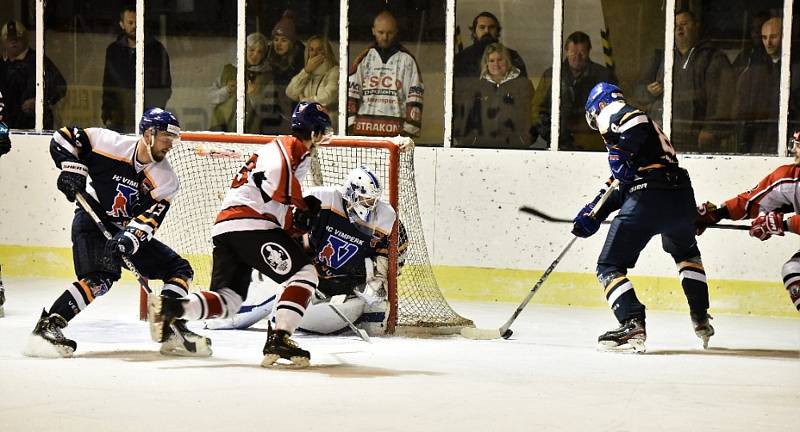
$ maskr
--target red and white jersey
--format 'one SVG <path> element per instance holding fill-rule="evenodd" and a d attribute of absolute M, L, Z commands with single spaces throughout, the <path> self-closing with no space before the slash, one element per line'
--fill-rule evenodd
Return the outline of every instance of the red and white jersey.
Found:
<path fill-rule="evenodd" d="M 760 213 L 774 211 L 784 213 L 797 213 L 800 208 L 800 166 L 793 164 L 779 167 L 763 179 L 752 189 L 726 201 L 724 204 L 733 220 L 756 218 Z M 788 219 L 788 227 L 792 232 L 800 233 L 800 215 L 794 215 Z"/>
<path fill-rule="evenodd" d="M 234 231 L 266 230 L 280 228 L 289 228 L 291 224 L 290 206 L 306 208 L 302 193 L 301 184 L 310 167 L 310 155 L 309 150 L 302 141 L 292 136 L 279 136 L 273 141 L 258 148 L 235 177 L 223 201 L 222 208 L 212 229 L 212 236 Z"/>
<path fill-rule="evenodd" d="M 349 76 L 348 101 L 348 127 L 352 127 L 353 134 L 372 136 L 396 136 L 402 133 L 413 136 L 418 135 L 421 127 L 424 87 L 416 60 L 406 49 L 399 45 L 388 49 L 391 54 L 384 61 L 375 44 L 361 53 L 354 63 Z"/>

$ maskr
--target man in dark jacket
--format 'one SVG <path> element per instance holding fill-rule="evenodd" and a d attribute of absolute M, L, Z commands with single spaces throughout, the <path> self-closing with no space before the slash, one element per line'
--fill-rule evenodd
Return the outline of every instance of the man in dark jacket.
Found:
<path fill-rule="evenodd" d="M 577 30 L 568 36 L 565 43 L 566 59 L 562 62 L 561 71 L 559 149 L 566 150 L 587 150 L 606 151 L 601 137 L 588 127 L 585 120 L 584 104 L 592 88 L 599 82 L 618 83 L 612 70 L 590 60 L 591 40 L 587 34 Z M 532 116 L 538 119 L 538 130 L 533 132 L 534 137 L 538 133 L 548 144 L 551 139 L 551 127 L 552 75 L 552 68 L 548 68 L 540 79 L 535 93 Z"/>
<path fill-rule="evenodd" d="M 479 79 L 481 74 L 481 61 L 485 48 L 490 44 L 499 42 L 501 29 L 500 23 L 495 15 L 488 11 L 484 11 L 477 15 L 473 20 L 472 26 L 470 28 L 473 44 L 462 51 L 455 54 L 454 59 L 454 78 L 461 78 L 465 77 Z M 522 76 L 527 76 L 527 72 L 525 64 L 518 52 L 510 48 L 506 47 L 511 55 L 512 64 L 510 65 L 520 70 Z"/>
<path fill-rule="evenodd" d="M 33 129 L 35 125 L 35 110 L 36 76 L 35 53 L 28 45 L 28 31 L 22 23 L 12 19 L 2 26 L 1 36 L 4 54 L 0 67 L 0 90 L 3 94 L 5 101 L 4 121 L 10 128 L 19 129 Z M 66 83 L 61 73 L 48 57 L 44 57 L 44 129 L 53 129 L 53 116 L 52 107 L 66 95 Z"/>
<path fill-rule="evenodd" d="M 103 81 L 103 96 L 101 118 L 107 128 L 120 132 L 134 132 L 135 114 L 136 26 L 136 10 L 132 7 L 127 7 L 121 12 L 119 25 L 123 32 L 107 49 Z M 171 79 L 169 57 L 163 45 L 155 39 L 146 37 L 144 44 L 144 85 L 145 89 L 144 102 L 145 108 L 156 107 L 164 109 L 171 95 Z"/>

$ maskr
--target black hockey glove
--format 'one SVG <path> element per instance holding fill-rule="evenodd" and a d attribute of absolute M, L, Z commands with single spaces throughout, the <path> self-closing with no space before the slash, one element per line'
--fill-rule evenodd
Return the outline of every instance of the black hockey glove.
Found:
<path fill-rule="evenodd" d="M 86 187 L 86 181 L 88 174 L 88 168 L 83 164 L 79 162 L 70 162 L 64 161 L 61 165 L 61 172 L 57 180 L 57 187 L 67 198 L 70 202 L 74 202 L 76 194 L 80 192 L 84 192 Z"/>
<path fill-rule="evenodd" d="M 9 152 L 11 148 L 11 142 L 9 136 L 9 130 L 7 126 L 4 122 L 0 122 L 0 156 L 1 156 Z"/>
<path fill-rule="evenodd" d="M 108 240 L 105 247 L 107 256 L 111 257 L 113 261 L 118 263 L 122 261 L 122 257 L 134 255 L 138 250 L 141 243 L 147 241 L 147 234 L 142 230 L 132 227 L 128 227 L 115 234 L 112 238 Z"/>
<path fill-rule="evenodd" d="M 308 209 L 303 209 L 295 208 L 293 215 L 293 227 L 298 231 L 305 233 L 310 231 L 321 208 L 321 201 L 312 195 L 304 197 L 304 201 Z"/>

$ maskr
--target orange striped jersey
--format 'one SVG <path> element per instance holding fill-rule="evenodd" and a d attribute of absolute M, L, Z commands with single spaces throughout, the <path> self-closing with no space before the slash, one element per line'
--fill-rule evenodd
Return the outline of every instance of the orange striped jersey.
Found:
<path fill-rule="evenodd" d="M 64 127 L 54 133 L 50 145 L 51 156 L 58 167 L 64 162 L 79 162 L 87 166 L 89 173 L 86 190 L 101 206 L 95 210 L 105 212 L 105 218 L 119 224 L 128 224 L 145 232 L 149 241 L 164 220 L 172 200 L 179 190 L 179 180 L 167 159 L 147 164 L 140 163 L 135 157 L 138 145 L 142 145 L 139 137 L 122 135 L 111 130 L 100 128 L 92 128 Z"/>
<path fill-rule="evenodd" d="M 223 201 L 221 210 L 212 229 L 212 237 L 226 232 L 239 231 L 265 230 L 279 228 L 289 228 L 291 224 L 290 206 L 306 208 L 302 193 L 301 184 L 310 167 L 310 155 L 309 150 L 302 141 L 292 136 L 279 136 L 273 141 L 258 148 L 235 176 Z"/>
<path fill-rule="evenodd" d="M 760 213 L 773 211 L 784 213 L 797 213 L 800 208 L 800 166 L 793 164 L 781 166 L 760 181 L 755 187 L 728 200 L 724 204 L 733 220 L 756 218 Z M 800 215 L 794 215 L 788 219 L 788 225 L 790 230 L 795 233 L 800 233 Z"/>

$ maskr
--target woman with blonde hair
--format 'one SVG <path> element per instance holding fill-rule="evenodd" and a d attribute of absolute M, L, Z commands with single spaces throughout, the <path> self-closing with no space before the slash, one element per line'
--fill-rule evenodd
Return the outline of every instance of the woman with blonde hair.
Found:
<path fill-rule="evenodd" d="M 334 125 L 335 124 L 338 101 L 338 84 L 339 70 L 336 57 L 329 41 L 322 36 L 314 35 L 309 38 L 306 43 L 304 68 L 296 75 L 292 79 L 286 89 L 287 96 L 296 102 L 303 101 L 311 101 L 320 103 L 327 108 Z"/>
<path fill-rule="evenodd" d="M 472 98 L 461 118 L 455 118 L 456 130 L 463 129 L 458 145 L 464 147 L 501 148 L 510 148 L 525 149 L 530 148 L 531 142 L 530 127 L 531 123 L 530 112 L 533 95 L 533 85 L 512 63 L 509 50 L 500 43 L 492 43 L 485 49 L 481 62 L 481 75 L 473 94 L 467 96 Z"/>

